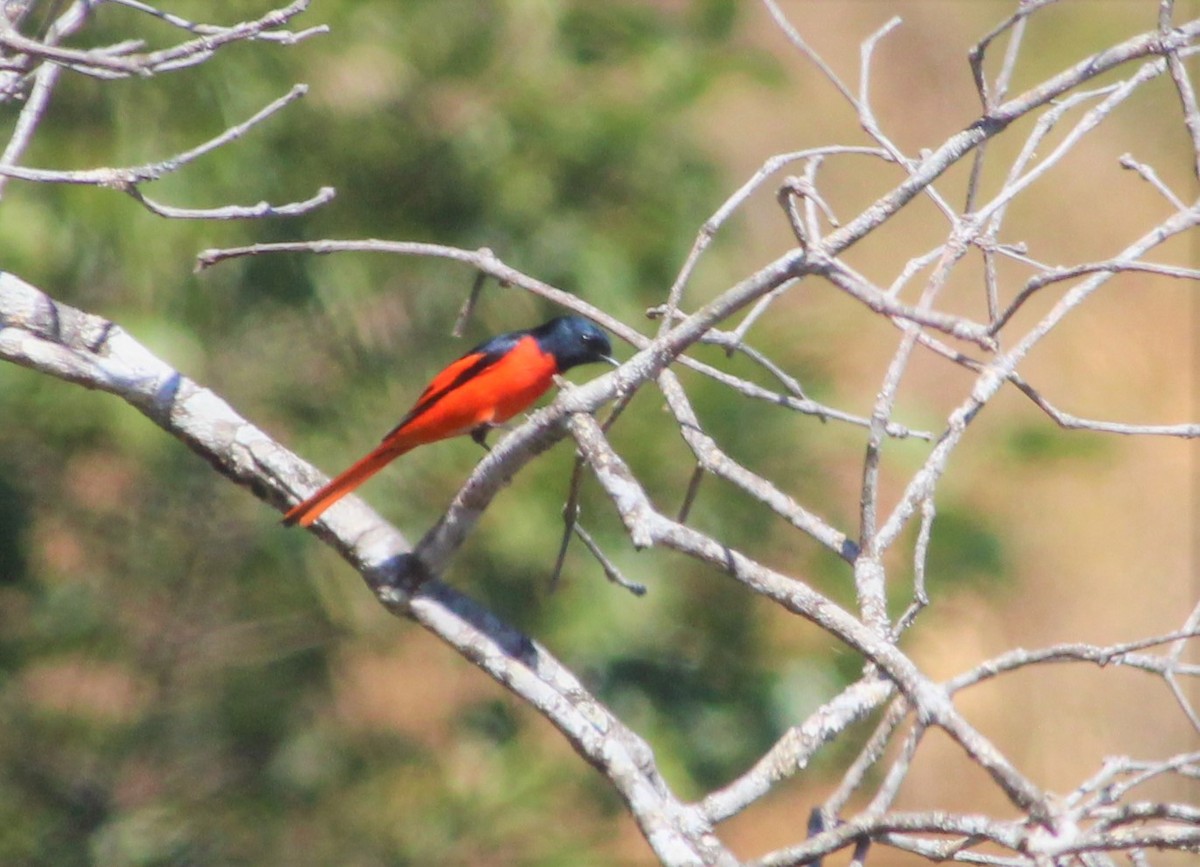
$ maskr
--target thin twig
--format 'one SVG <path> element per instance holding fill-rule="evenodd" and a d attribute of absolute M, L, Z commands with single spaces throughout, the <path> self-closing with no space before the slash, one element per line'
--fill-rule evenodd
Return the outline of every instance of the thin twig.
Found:
<path fill-rule="evenodd" d="M 1123 168 L 1134 171 L 1150 184 L 1171 203 L 1175 210 L 1185 210 L 1187 206 L 1179 196 L 1162 181 L 1152 167 L 1133 158 L 1131 154 L 1126 153 L 1120 156 L 1118 162 Z"/>
<path fill-rule="evenodd" d="M 123 189 L 128 186 L 156 180 L 179 169 L 243 136 L 251 129 L 308 93 L 308 85 L 298 83 L 285 95 L 273 101 L 244 121 L 228 128 L 218 135 L 188 150 L 162 160 L 131 167 L 72 170 L 52 170 L 12 166 L 0 166 L 0 174 L 27 181 L 87 185 Z"/>
<path fill-rule="evenodd" d="M 469 320 L 478 302 L 487 278 L 486 273 L 480 272 L 475 275 L 470 292 L 465 299 L 453 326 L 451 334 L 456 337 L 463 337 Z M 491 256 L 491 251 L 485 248 L 481 253 Z"/>
<path fill-rule="evenodd" d="M 913 601 L 896 622 L 893 633 L 896 640 L 912 625 L 918 615 L 930 602 L 926 589 L 926 571 L 928 552 L 936 510 L 933 498 L 928 498 L 922 502 L 921 521 L 914 550 L 913 563 L 914 582 L 913 591 Z"/>

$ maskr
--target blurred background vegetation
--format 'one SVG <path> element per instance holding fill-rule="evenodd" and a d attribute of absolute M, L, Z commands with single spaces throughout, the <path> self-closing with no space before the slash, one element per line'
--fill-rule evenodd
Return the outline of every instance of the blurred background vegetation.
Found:
<path fill-rule="evenodd" d="M 665 294 L 701 223 L 766 155 L 855 136 L 853 120 L 791 54 L 758 7 L 729 0 L 594 3 L 587 0 L 320 0 L 297 26 L 329 23 L 332 33 L 293 46 L 238 44 L 195 70 L 115 83 L 69 76 L 60 87 L 25 164 L 68 169 L 158 161 L 242 120 L 301 80 L 310 96 L 239 141 L 145 191 L 162 202 L 197 207 L 305 198 L 326 183 L 339 191 L 333 203 L 301 219 L 231 223 L 162 221 L 113 191 L 9 182 L 0 211 L 2 265 L 63 301 L 108 317 L 327 472 L 337 472 L 389 430 L 431 374 L 485 335 L 539 322 L 556 311 L 514 290 L 490 286 L 462 342 L 448 333 L 474 275 L 449 262 L 362 256 L 245 258 L 193 276 L 194 253 L 209 247 L 273 240 L 377 237 L 491 248 L 507 262 L 634 323 Z M 7 365 L 0 372 L 0 680 L 0 864 L 621 864 L 650 857 L 614 794 L 533 714 L 417 628 L 387 616 L 346 566 L 119 401 Z M 447 578 L 552 648 L 653 745 L 673 787 L 694 796 L 742 772 L 781 732 L 858 671 L 859 661 L 729 582 L 671 556 L 633 552 L 596 490 L 585 497 L 585 521 L 628 575 L 652 588 L 640 601 L 611 586 L 588 556 L 573 550 L 559 592 L 548 593 L 571 454 L 562 446 L 524 471 L 485 520 Z M 984 430 L 990 447 L 947 486 L 931 561 L 931 588 L 949 615 L 929 652 L 950 671 L 1026 633 L 996 629 L 996 622 L 1047 621 L 1020 608 L 1018 586 L 1043 574 L 1046 553 L 1021 533 L 1040 522 L 1025 496 L 1047 464 L 1085 487 L 1124 454 L 1108 439 L 1062 435 L 1015 399 L 1013 415 Z M 849 64 L 859 40 L 897 11 L 909 24 L 878 62 L 901 69 L 877 89 L 906 149 L 934 143 L 973 116 L 964 50 L 1011 6 L 981 2 L 931 31 L 945 3 L 792 4 L 831 55 Z M 862 435 L 731 397 L 704 380 L 686 379 L 703 421 L 736 456 L 852 531 Z M 801 298 L 761 324 L 754 337 L 821 399 L 864 412 L 888 351 L 843 300 Z M 845 566 L 714 484 L 704 489 L 692 516 L 764 560 L 800 573 L 840 600 L 852 599 Z M 441 443 L 400 462 L 363 490 L 370 503 L 415 539 L 434 519 L 479 456 L 475 444 Z M 691 466 L 647 389 L 615 429 L 614 442 L 665 505 L 681 500 Z M 768 189 L 710 252 L 687 300 L 695 306 L 787 244 Z M 795 835 L 825 784 L 821 766 L 735 832 L 749 855 Z M 174 31 L 128 9 L 104 4 L 76 43 L 93 46 L 137 35 L 161 46 Z M 196 1 L 170 7 L 191 19 L 228 24 L 266 11 L 263 3 Z M 1108 17 L 1060 52 L 1068 61 L 1124 30 L 1132 4 L 1100 4 Z M 929 373 L 906 423 L 933 425 L 956 377 Z M 843 177 L 847 210 L 884 188 L 888 173 Z M 1173 309 L 1145 328 L 1174 347 Z M 702 349 L 697 354 L 752 378 L 753 368 Z M 1026 474 L 988 484 L 989 460 Z M 899 445 L 900 470 L 916 463 L 919 447 Z M 913 50 L 940 31 L 937 53 Z"/>

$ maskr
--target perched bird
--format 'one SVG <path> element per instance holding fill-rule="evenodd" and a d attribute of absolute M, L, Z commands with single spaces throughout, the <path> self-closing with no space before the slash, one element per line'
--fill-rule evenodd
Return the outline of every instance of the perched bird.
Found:
<path fill-rule="evenodd" d="M 606 332 L 579 316 L 562 316 L 531 329 L 500 334 L 474 348 L 437 374 L 410 410 L 376 448 L 285 514 L 283 524 L 307 527 L 319 518 L 327 509 L 396 458 L 418 446 L 467 433 L 483 446 L 488 430 L 531 406 L 551 385 L 553 376 L 581 364 L 603 361 L 616 365 Z"/>

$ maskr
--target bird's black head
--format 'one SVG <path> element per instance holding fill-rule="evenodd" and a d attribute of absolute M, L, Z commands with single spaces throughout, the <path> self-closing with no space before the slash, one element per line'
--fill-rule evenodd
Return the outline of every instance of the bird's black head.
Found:
<path fill-rule="evenodd" d="M 611 357 L 612 349 L 609 339 L 605 332 L 593 323 L 579 316 L 556 317 L 531 331 L 542 350 L 553 355 L 556 359 L 558 372 L 563 372 L 577 365 L 604 361 L 615 365 L 616 361 Z"/>

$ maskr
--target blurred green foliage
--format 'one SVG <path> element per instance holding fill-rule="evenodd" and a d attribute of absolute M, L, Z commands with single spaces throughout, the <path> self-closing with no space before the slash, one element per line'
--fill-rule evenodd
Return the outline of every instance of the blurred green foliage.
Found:
<path fill-rule="evenodd" d="M 1111 441 L 1098 435 L 1080 436 L 1073 432 L 1046 425 L 1013 425 L 1008 434 L 1006 445 L 1011 456 L 1019 462 L 1034 465 L 1058 462 L 1066 459 L 1084 461 L 1101 459 L 1111 453 Z"/>
<path fill-rule="evenodd" d="M 485 335 L 538 322 L 555 311 L 514 290 L 489 285 L 464 342 L 447 335 L 473 275 L 446 261 L 359 256 L 276 256 L 237 260 L 193 276 L 194 254 L 209 247 L 288 239 L 379 237 L 491 248 L 507 262 L 636 324 L 647 306 L 661 302 L 700 225 L 727 193 L 691 111 L 716 82 L 770 74 L 771 64 L 740 43 L 735 0 L 670 3 L 516 0 L 323 0 L 295 26 L 329 23 L 332 32 L 289 47 L 260 42 L 226 47 L 206 64 L 149 79 L 107 81 L 66 74 L 25 163 L 66 169 L 156 162 L 221 132 L 304 80 L 310 95 L 245 137 L 143 190 L 157 200 L 192 208 L 307 198 L 322 184 L 338 189 L 334 202 L 300 219 L 224 223 L 161 220 L 114 191 L 9 183 L 0 210 L 5 267 L 64 301 L 107 316 L 328 472 L 339 470 L 388 430 L 431 374 Z M 621 811 L 612 791 L 572 755 L 546 747 L 547 726 L 463 663 L 448 663 L 462 694 L 425 696 L 422 666 L 402 663 L 367 685 L 427 721 L 405 726 L 377 720 L 344 694 L 347 674 L 365 659 L 404 653 L 423 636 L 381 613 L 354 575 L 308 536 L 278 527 L 276 516 L 118 400 L 0 365 L 0 430 L 0 781 L 0 864 L 504 864 L 603 863 Z M 559 447 L 523 472 L 462 553 L 449 578 L 552 648 L 653 744 L 673 786 L 695 795 L 741 771 L 824 692 L 812 684 L 854 678 L 858 663 L 765 631 L 762 603 L 706 569 L 659 552 L 633 553 L 604 499 L 589 489 L 583 519 L 627 575 L 652 587 L 641 601 L 606 583 L 590 557 L 572 548 L 561 591 L 548 593 L 572 453 Z M 738 460 L 800 492 L 825 485 L 813 463 L 795 460 L 815 426 L 764 403 L 738 402 L 708 381 L 685 377 L 703 421 Z M 845 567 L 711 478 L 702 488 L 691 517 L 769 562 L 827 577 L 826 592 L 849 599 Z M 390 469 L 363 494 L 415 538 L 436 516 L 479 455 L 466 440 L 436 445 Z M 693 464 L 648 389 L 613 430 L 616 444 L 666 510 L 679 506 Z M 178 39 L 176 30 L 123 6 L 104 4 L 74 42 L 83 47 L 142 37 L 154 48 Z M 171 9 L 195 20 L 230 23 L 267 10 L 241 1 L 190 0 Z M 987 574 L 999 568 L 986 533 L 967 526 L 966 548 L 946 553 Z M 696 355 L 755 379 L 752 367 L 701 347 Z M 720 272 L 720 242 L 704 267 Z"/>
<path fill-rule="evenodd" d="M 632 321 L 660 297 L 723 188 L 688 111 L 722 77 L 768 67 L 735 41 L 737 3 L 722 0 L 677 4 L 412 0 L 401 4 L 324 0 L 295 25 L 329 24 L 333 32 L 290 47 L 262 43 L 228 46 L 202 66 L 143 80 L 105 81 L 66 74 L 24 162 L 68 169 L 156 162 L 213 136 L 304 80 L 309 96 L 241 139 L 145 189 L 156 200 L 191 207 L 303 199 L 325 184 L 339 191 L 333 203 L 301 219 L 231 223 L 162 221 L 114 191 L 9 183 L 0 212 L 6 267 L 66 302 L 107 316 L 327 470 L 335 471 L 387 430 L 429 374 L 484 335 L 537 322 L 554 311 L 512 290 L 490 287 L 462 344 L 447 333 L 473 275 L 445 262 L 364 257 L 276 257 L 241 260 L 192 276 L 193 255 L 206 247 L 295 238 L 383 237 L 492 248 L 508 262 Z M 457 720 L 448 734 L 363 723 L 338 704 L 338 678 L 352 660 L 405 644 L 413 630 L 370 609 L 368 593 L 308 537 L 276 527 L 276 517 L 119 401 L 7 366 L 0 367 L 0 417 L 24 421 L 0 427 L 0 864 L 281 864 L 560 863 L 609 838 L 619 804 L 582 763 L 538 756 L 544 726 L 462 668 L 470 696 L 441 711 Z M 550 597 L 545 582 L 556 548 L 570 450 L 559 449 L 520 477 L 458 564 L 452 578 L 558 650 L 655 739 L 682 788 L 715 784 L 743 767 L 777 732 L 769 670 L 745 593 L 688 565 L 642 603 L 609 586 L 586 555 L 571 552 L 565 589 Z M 473 443 L 447 443 L 399 465 L 365 494 L 416 536 L 478 457 Z M 668 471 L 662 455 L 684 456 L 681 444 L 655 440 L 655 399 L 638 398 L 646 423 L 626 425 L 630 457 L 670 499 L 679 497 L 688 467 Z M 176 30 L 130 9 L 105 4 L 71 44 L 83 47 L 140 37 L 154 48 L 179 39 Z M 625 551 L 620 529 L 593 491 L 585 505 L 601 538 L 633 576 L 653 581 L 666 561 Z M 173 13 L 227 24 L 267 9 L 208 0 L 173 4 Z M 405 695 L 405 679 L 370 684 Z M 34 19 L 43 27 L 58 6 L 48 2 Z M 547 810 L 571 820 L 545 824 Z"/>
<path fill-rule="evenodd" d="M 931 535 L 926 564 L 928 593 L 940 596 L 956 589 L 995 590 L 1011 582 L 1012 576 L 1005 557 L 1000 535 L 997 529 L 988 526 L 988 517 L 979 511 L 951 504 L 939 510 L 934 523 L 935 531 Z"/>

